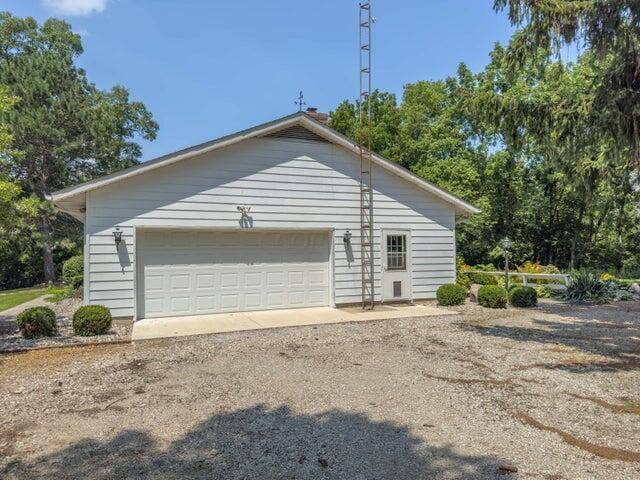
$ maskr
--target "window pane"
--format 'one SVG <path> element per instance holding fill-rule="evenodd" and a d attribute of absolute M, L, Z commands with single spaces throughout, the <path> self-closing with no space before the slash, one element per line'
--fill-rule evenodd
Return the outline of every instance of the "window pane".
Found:
<path fill-rule="evenodd" d="M 402 270 L 406 269 L 406 235 L 387 235 L 387 268 L 390 269 Z"/>

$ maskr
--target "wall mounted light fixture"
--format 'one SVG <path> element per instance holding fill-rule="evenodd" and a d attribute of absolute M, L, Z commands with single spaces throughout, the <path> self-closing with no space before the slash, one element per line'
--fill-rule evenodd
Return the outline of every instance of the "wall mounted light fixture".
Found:
<path fill-rule="evenodd" d="M 118 247 L 122 241 L 122 232 L 118 226 L 116 226 L 115 230 L 112 232 L 114 237 L 114 242 L 115 240 L 116 247 Z"/>
<path fill-rule="evenodd" d="M 348 229 L 344 234 L 343 237 L 343 241 L 345 244 L 346 245 L 350 245 L 352 234 Z"/>

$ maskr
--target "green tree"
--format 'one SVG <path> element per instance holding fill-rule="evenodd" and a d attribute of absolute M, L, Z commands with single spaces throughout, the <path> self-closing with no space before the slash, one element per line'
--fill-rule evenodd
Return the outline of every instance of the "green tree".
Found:
<path fill-rule="evenodd" d="M 158 127 L 144 105 L 138 102 L 130 102 L 127 90 L 118 86 L 109 91 L 101 91 L 87 80 L 85 72 L 74 63 L 82 52 L 81 39 L 66 22 L 52 18 L 40 25 L 32 18 L 19 18 L 5 12 L 0 14 L 0 83 L 8 86 L 10 93 L 19 99 L 13 108 L 2 114 L 2 119 L 11 126 L 13 136 L 12 147 L 21 154 L 10 154 L 3 166 L 4 173 L 20 184 L 27 195 L 33 194 L 43 203 L 39 209 L 38 224 L 41 240 L 45 281 L 54 281 L 56 273 L 53 248 L 57 227 L 62 222 L 50 206 L 45 205 L 48 194 L 57 189 L 137 163 L 141 151 L 133 138 L 138 135 L 146 139 L 154 139 Z"/>
<path fill-rule="evenodd" d="M 607 116 L 614 131 L 615 146 L 619 149 L 629 148 L 631 154 L 628 160 L 633 162 L 636 169 L 640 169 L 640 62 L 640 3 L 636 0 L 600 0 L 596 1 L 574 0 L 494 0 L 495 10 L 507 9 L 511 23 L 523 28 L 514 38 L 509 49 L 510 63 L 517 69 L 541 53 L 548 57 L 557 52 L 565 45 L 585 46 L 590 53 L 597 57 L 599 68 L 593 70 L 598 84 L 590 107 Z M 580 135 L 580 131 L 574 128 L 572 133 Z"/>
<path fill-rule="evenodd" d="M 1 165 L 7 162 L 10 151 L 10 146 L 13 138 L 11 134 L 10 126 L 6 122 L 0 121 L 0 165 Z M 15 103 L 17 99 L 9 94 L 8 87 L 0 85 L 0 118 L 8 113 Z"/>

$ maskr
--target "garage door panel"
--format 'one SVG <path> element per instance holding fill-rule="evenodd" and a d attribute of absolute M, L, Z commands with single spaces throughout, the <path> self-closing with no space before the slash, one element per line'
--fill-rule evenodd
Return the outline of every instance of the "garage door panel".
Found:
<path fill-rule="evenodd" d="M 139 267 L 139 308 L 141 317 L 153 317 L 311 306 L 324 306 L 329 304 L 329 234 L 317 232 L 262 233 L 246 232 L 179 232 L 141 231 L 138 235 Z"/>
<path fill-rule="evenodd" d="M 206 273 L 196 273 L 196 284 L 198 289 L 211 289 L 215 288 L 215 280 L 216 276 L 214 274 Z"/>
<path fill-rule="evenodd" d="M 307 295 L 307 303 L 312 304 L 320 303 L 324 301 L 325 300 L 327 295 L 326 290 L 322 289 L 317 289 L 319 290 L 308 290 Z"/>
<path fill-rule="evenodd" d="M 255 309 L 259 308 L 263 304 L 262 293 L 246 293 L 244 296 L 245 304 L 246 309 Z"/>
<path fill-rule="evenodd" d="M 264 272 L 249 272 L 244 275 L 245 284 L 245 288 L 262 287 L 264 283 Z"/>
<path fill-rule="evenodd" d="M 191 289 L 190 275 L 186 274 L 170 274 L 169 279 L 169 286 L 170 290 L 175 291 L 190 291 Z"/>
<path fill-rule="evenodd" d="M 230 310 L 238 310 L 240 305 L 239 300 L 239 295 L 235 293 L 233 294 L 221 294 L 221 311 Z"/>
<path fill-rule="evenodd" d="M 221 281 L 220 285 L 222 289 L 229 288 L 238 289 L 240 285 L 239 284 L 239 273 L 222 273 L 220 277 Z"/>
<path fill-rule="evenodd" d="M 315 285 L 313 286 L 323 285 L 327 285 L 327 279 L 324 271 L 319 269 L 315 269 L 308 272 L 308 279 L 309 285 Z"/>
<path fill-rule="evenodd" d="M 202 296 L 198 295 L 195 300 L 196 300 L 196 312 L 201 313 L 213 310 L 217 308 L 216 302 L 217 304 L 215 295 L 206 295 Z"/>
<path fill-rule="evenodd" d="M 303 305 L 306 303 L 305 298 L 305 292 L 303 291 L 289 291 L 288 294 L 288 303 L 291 305 L 296 305 L 294 306 Z"/>
<path fill-rule="evenodd" d="M 147 316 L 155 316 L 162 313 L 165 309 L 163 303 L 163 297 L 158 298 L 154 298 L 148 295 L 145 299 L 145 308 Z"/>
<path fill-rule="evenodd" d="M 162 291 L 164 288 L 164 274 L 147 274 L 145 284 L 147 292 L 153 292 Z"/>

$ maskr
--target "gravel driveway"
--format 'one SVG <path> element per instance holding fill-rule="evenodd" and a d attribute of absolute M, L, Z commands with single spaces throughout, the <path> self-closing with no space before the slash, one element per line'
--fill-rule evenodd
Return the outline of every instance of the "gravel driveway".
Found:
<path fill-rule="evenodd" d="M 462 315 L 246 332 L 116 345 L 45 350 L 0 356 L 0 478 L 93 479 L 132 478 L 183 479 L 454 479 L 528 478 L 543 479 L 640 479 L 640 303 L 621 302 L 609 307 L 571 307 L 547 302 L 537 309 L 491 311 L 468 305 Z"/>

